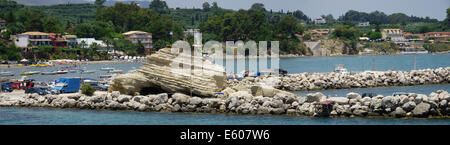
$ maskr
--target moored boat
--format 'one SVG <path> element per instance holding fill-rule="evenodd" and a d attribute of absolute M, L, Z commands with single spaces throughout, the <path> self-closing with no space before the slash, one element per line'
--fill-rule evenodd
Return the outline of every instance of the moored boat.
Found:
<path fill-rule="evenodd" d="M 52 72 L 42 72 L 41 75 L 54 75 L 58 73 L 54 71 Z"/>
<path fill-rule="evenodd" d="M 111 78 L 113 76 L 111 75 L 103 75 L 99 76 L 99 78 Z"/>
<path fill-rule="evenodd" d="M 91 74 L 97 72 L 94 70 L 81 70 L 81 72 L 79 73 L 84 74 Z"/>
<path fill-rule="evenodd" d="M 105 71 L 109 71 L 114 70 L 114 68 L 110 68 L 106 67 L 107 68 L 101 68 L 101 70 Z"/>
<path fill-rule="evenodd" d="M 0 76 L 13 76 L 15 75 L 11 72 L 0 72 Z"/>
<path fill-rule="evenodd" d="M 122 70 L 117 70 L 116 69 L 108 71 L 108 73 L 122 73 Z"/>
<path fill-rule="evenodd" d="M 344 65 L 340 64 L 338 65 L 337 66 L 334 71 L 334 72 L 339 73 L 348 73 L 347 69 L 342 66 Z"/>
<path fill-rule="evenodd" d="M 34 75 L 34 73 L 32 72 L 23 72 L 25 73 L 20 73 L 20 75 Z"/>
<path fill-rule="evenodd" d="M 64 70 L 60 70 L 55 73 L 60 74 L 65 74 L 69 72 L 65 70 Z"/>

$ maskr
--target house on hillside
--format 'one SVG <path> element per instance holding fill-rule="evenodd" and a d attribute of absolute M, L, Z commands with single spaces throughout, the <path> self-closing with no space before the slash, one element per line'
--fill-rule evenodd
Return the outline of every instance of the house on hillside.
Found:
<path fill-rule="evenodd" d="M 6 20 L 0 18 L 0 27 L 5 27 L 6 25 Z"/>
<path fill-rule="evenodd" d="M 51 45 L 55 48 L 67 48 L 67 41 L 63 35 L 59 33 L 49 33 L 50 37 L 48 37 L 52 40 Z"/>
<path fill-rule="evenodd" d="M 64 37 L 67 41 L 67 45 L 70 49 L 71 48 L 77 47 L 77 36 L 75 35 L 65 35 Z"/>
<path fill-rule="evenodd" d="M 403 34 L 403 30 L 399 29 L 382 29 L 381 32 L 382 36 L 382 40 L 383 39 L 387 40 L 388 39 L 392 41 L 403 41 L 405 40 Z"/>
<path fill-rule="evenodd" d="M 356 26 L 361 27 L 365 27 L 370 26 L 370 22 L 366 21 L 368 22 L 362 22 L 358 23 L 358 25 Z"/>
<path fill-rule="evenodd" d="M 153 47 L 152 44 L 152 35 L 153 34 L 142 31 L 129 31 L 122 34 L 125 36 L 125 39 L 130 40 L 132 43 L 137 44 L 140 40 L 140 43 L 144 46 L 146 55 L 147 53 L 148 55 Z"/>
<path fill-rule="evenodd" d="M 326 23 L 326 19 L 324 18 L 317 18 L 313 20 L 314 24 L 325 24 Z"/>
<path fill-rule="evenodd" d="M 50 38 L 50 34 L 41 32 L 26 32 L 24 33 L 23 33 L 15 35 L 11 35 L 11 39 L 15 45 L 16 47 L 23 48 L 27 48 L 30 46 L 34 47 L 39 46 L 43 46 L 50 45 L 52 44 L 52 40 Z"/>
<path fill-rule="evenodd" d="M 299 34 L 295 34 L 295 37 L 300 40 L 303 40 L 303 35 Z"/>
<path fill-rule="evenodd" d="M 107 46 L 102 40 L 97 40 L 94 38 L 76 38 L 77 44 L 80 48 L 90 48 L 94 43 L 98 45 L 100 49 L 97 51 L 104 50 L 108 47 Z M 111 45 L 110 47 L 112 47 Z"/>
<path fill-rule="evenodd" d="M 434 42 L 450 42 L 449 39 L 450 41 L 450 32 L 427 32 L 429 33 L 425 33 L 424 36 L 425 40 L 432 40 Z"/>
<path fill-rule="evenodd" d="M 320 39 L 328 39 L 329 33 L 330 35 L 330 30 L 328 29 L 316 29 L 312 30 L 309 30 L 304 32 L 304 34 L 309 34 L 311 35 L 311 39 L 315 40 Z"/>

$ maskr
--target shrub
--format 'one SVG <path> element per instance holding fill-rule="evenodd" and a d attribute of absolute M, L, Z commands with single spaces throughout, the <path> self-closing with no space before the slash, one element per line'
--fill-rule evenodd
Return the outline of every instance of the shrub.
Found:
<path fill-rule="evenodd" d="M 95 90 L 91 85 L 87 84 L 83 85 L 81 88 L 82 94 L 84 94 L 88 96 L 92 96 L 94 94 Z"/>

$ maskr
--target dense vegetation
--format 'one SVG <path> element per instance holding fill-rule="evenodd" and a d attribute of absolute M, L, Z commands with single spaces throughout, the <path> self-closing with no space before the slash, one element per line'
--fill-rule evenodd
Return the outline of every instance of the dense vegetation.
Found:
<path fill-rule="evenodd" d="M 133 2 L 126 4 L 118 2 L 111 6 L 104 6 L 105 0 L 96 0 L 94 4 L 64 4 L 48 6 L 25 6 L 12 1 L 0 0 L 0 18 L 7 20 L 6 32 L 1 34 L 0 53 L 0 59 L 17 60 L 21 57 L 20 50 L 13 45 L 9 46 L 6 43 L 10 36 L 28 31 L 37 31 L 59 33 L 74 34 L 81 38 L 94 38 L 102 40 L 108 45 L 106 49 L 114 48 L 129 55 L 143 55 L 143 44 L 134 44 L 124 38 L 121 33 L 132 30 L 139 30 L 151 32 L 153 36 L 153 44 L 156 50 L 184 38 L 183 31 L 190 28 L 199 29 L 203 32 L 203 41 L 216 40 L 221 42 L 242 40 L 267 41 L 279 41 L 281 53 L 300 54 L 310 54 L 309 50 L 295 35 L 311 29 L 324 28 L 335 29 L 329 38 L 343 40 L 351 47 L 350 54 L 357 54 L 357 39 L 362 35 L 374 40 L 381 38 L 380 28 L 400 28 L 413 33 L 424 33 L 434 31 L 450 31 L 450 7 L 447 11 L 447 18 L 441 22 L 427 17 L 423 18 L 397 13 L 388 15 L 378 11 L 367 13 L 350 10 L 344 15 L 336 19 L 331 15 L 321 15 L 327 20 L 326 24 L 315 25 L 302 11 L 298 10 L 292 12 L 274 11 L 266 9 L 262 3 L 255 3 L 247 10 L 242 9 L 237 11 L 233 10 L 223 9 L 214 2 L 210 3 L 206 2 L 199 8 L 169 8 L 164 0 L 152 0 L 147 8 L 141 8 Z M 57 50 L 49 46 L 37 48 L 30 52 L 22 53 L 22 56 L 27 58 L 34 57 L 41 59 L 54 59 L 61 58 L 97 60 L 109 58 L 105 51 L 94 45 L 88 50 L 82 43 L 79 48 Z M 433 52 L 448 50 L 448 44 L 428 44 L 425 48 Z M 397 49 L 389 43 L 382 43 L 378 44 L 370 44 L 374 48 L 378 48 L 382 51 L 388 52 Z M 368 27 L 356 27 L 357 22 L 369 21 L 372 25 Z M 312 36 L 307 34 L 303 36 L 307 40 Z M 192 42 L 192 35 L 187 39 Z"/>

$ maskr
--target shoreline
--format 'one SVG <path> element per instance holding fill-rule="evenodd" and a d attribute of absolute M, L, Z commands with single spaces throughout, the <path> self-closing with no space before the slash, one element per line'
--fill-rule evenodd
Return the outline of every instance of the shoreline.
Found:
<path fill-rule="evenodd" d="M 356 93 L 348 93 L 346 97 L 328 97 L 320 93 L 312 93 L 305 96 L 288 96 L 284 94 L 277 94 L 272 97 L 255 96 L 251 97 L 247 94 L 241 91 L 233 93 L 227 98 L 207 98 L 191 97 L 187 95 L 179 93 L 169 94 L 165 93 L 142 96 L 133 96 L 121 94 L 118 92 L 104 92 L 98 91 L 92 96 L 88 96 L 78 93 L 40 96 L 36 94 L 21 94 L 21 92 L 5 93 L 0 94 L 0 107 L 20 107 L 67 108 L 85 110 L 116 110 L 150 112 L 169 112 L 192 113 L 221 114 L 252 115 L 281 115 L 294 116 L 317 117 L 356 117 L 379 118 L 450 118 L 450 96 L 447 91 L 439 90 L 428 95 L 411 93 L 407 96 L 383 96 L 379 95 L 371 98 L 367 97 L 362 97 Z"/>
<path fill-rule="evenodd" d="M 342 55 L 322 56 L 310 56 L 300 55 L 288 54 L 286 55 L 279 55 L 279 58 L 300 58 L 319 57 L 332 57 L 351 56 L 380 56 L 393 55 L 391 56 L 400 55 L 415 55 L 415 54 L 365 54 L 347 55 Z M 100 61 L 83 61 L 82 60 L 81 65 L 92 64 L 105 64 L 118 63 L 116 62 L 123 63 L 128 62 L 132 63 L 134 61 L 121 61 L 107 60 L 104 60 Z M 0 64 L 0 69 L 8 69 L 24 67 L 31 67 L 29 66 L 17 66 L 17 64 L 10 64 L 10 67 L 8 68 L 8 64 Z M 420 54 L 416 54 L 416 55 L 424 55 L 431 54 L 433 55 L 438 54 L 442 55 L 443 54 L 447 54 L 449 53 L 440 52 L 436 52 L 434 53 Z M 257 57 L 252 57 L 247 56 L 243 57 L 237 57 L 237 59 L 241 59 L 246 58 L 246 59 L 251 58 L 255 58 Z M 57 66 L 61 66 L 74 65 L 72 64 L 67 64 L 63 65 L 54 65 Z M 268 58 L 272 58 L 270 55 L 266 57 Z M 77 63 L 78 65 L 81 63 Z"/>
<path fill-rule="evenodd" d="M 105 60 L 103 61 L 93 61 L 81 62 L 73 64 L 61 64 L 49 66 L 44 66 L 40 67 L 34 66 L 18 66 L 18 64 L 10 64 L 10 67 L 8 67 L 8 64 L 0 64 L 0 69 L 5 70 L 9 69 L 22 68 L 33 68 L 37 67 L 38 68 L 55 67 L 60 67 L 76 65 L 83 65 L 100 64 L 105 64 L 122 63 L 140 63 L 142 62 L 126 61 L 119 61 L 109 60 Z"/>

